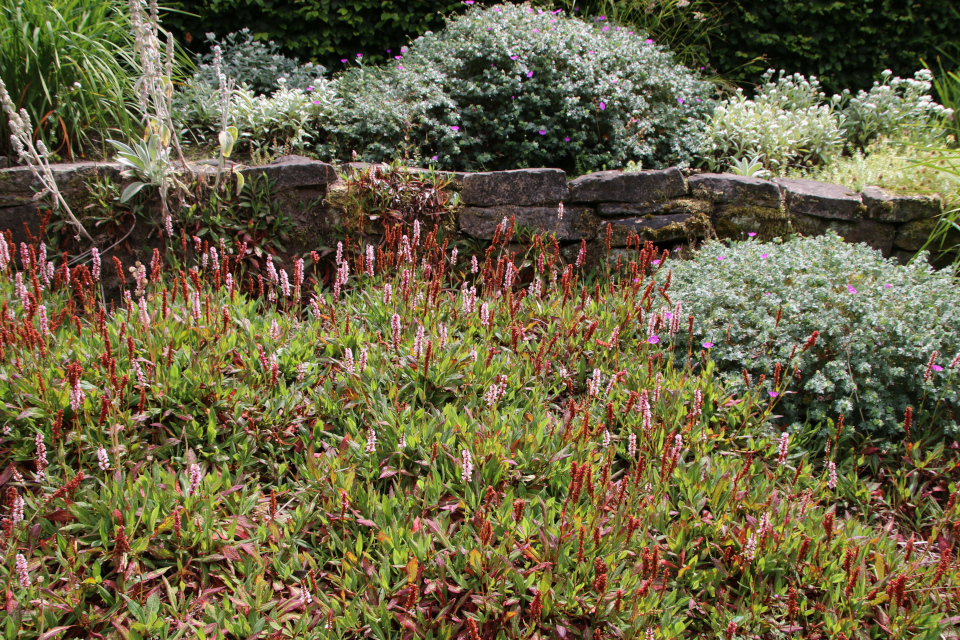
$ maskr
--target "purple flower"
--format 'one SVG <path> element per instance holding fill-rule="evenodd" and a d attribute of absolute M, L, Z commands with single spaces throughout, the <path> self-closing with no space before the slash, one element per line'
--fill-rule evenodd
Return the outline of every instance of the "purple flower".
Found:
<path fill-rule="evenodd" d="M 455 132 L 459 131 L 459 126 L 453 125 L 452 127 L 451 125 L 451 130 Z"/>
<path fill-rule="evenodd" d="M 391 49 L 387 49 L 386 51 L 388 54 L 391 53 Z"/>
<path fill-rule="evenodd" d="M 701 344 L 704 349 L 708 349 L 712 348 L 713 345 L 714 347 L 714 343 L 709 342 L 705 342 Z"/>
<path fill-rule="evenodd" d="M 540 129 L 539 132 L 540 135 L 546 135 L 547 131 L 544 129 Z"/>
<path fill-rule="evenodd" d="M 660 340 L 658 336 L 657 335 L 653 335 L 648 338 L 647 342 L 650 344 L 658 344 Z"/>
<path fill-rule="evenodd" d="M 931 367 L 933 371 L 937 371 L 938 372 L 943 370 L 943 367 L 935 364 Z"/>
<path fill-rule="evenodd" d="M 725 258 L 724 254 L 719 256 L 717 256 L 717 260 L 720 261 L 724 260 Z"/>
<path fill-rule="evenodd" d="M 539 29 L 532 29 L 532 32 L 535 33 L 539 33 Z"/>
<path fill-rule="evenodd" d="M 769 254 L 765 253 L 761 255 L 761 259 L 765 259 L 768 258 Z"/>
<path fill-rule="evenodd" d="M 363 53 L 358 53 L 357 52 L 356 57 L 359 59 L 363 57 L 362 54 Z"/>
<path fill-rule="evenodd" d="M 755 232 L 748 232 L 748 237 L 754 237 L 758 234 Z"/>
<path fill-rule="evenodd" d="M 501 8 L 499 7 L 495 7 L 494 10 L 496 12 L 500 12 L 501 10 Z"/>
<path fill-rule="evenodd" d="M 404 68 L 404 66 L 403 65 L 399 65 L 398 68 L 399 70 L 403 70 Z"/>
<path fill-rule="evenodd" d="M 401 57 L 403 56 L 398 55 L 394 56 L 395 58 L 395 59 L 399 60 L 403 58 Z"/>
<path fill-rule="evenodd" d="M 678 97 L 677 100 L 679 104 L 683 104 L 684 102 L 683 98 L 682 97 Z"/>
<path fill-rule="evenodd" d="M 612 84 L 617 84 L 618 80 L 619 79 L 614 78 L 610 80 Z"/>
<path fill-rule="evenodd" d="M 513 55 L 509 57 L 511 58 L 509 59 L 513 60 L 517 60 L 519 56 L 515 55 Z"/>
<path fill-rule="evenodd" d="M 313 104 L 315 105 L 319 105 L 322 103 L 319 101 L 313 101 Z"/>
<path fill-rule="evenodd" d="M 589 56 L 590 55 L 592 55 L 596 52 L 592 51 L 588 51 Z"/>
<path fill-rule="evenodd" d="M 657 259 L 650 262 L 655 266 L 659 265 L 661 261 L 662 260 Z"/>
<path fill-rule="evenodd" d="M 476 0 L 464 0 L 464 4 L 469 5 L 473 5 L 475 1 Z"/>
<path fill-rule="evenodd" d="M 408 48 L 404 46 L 405 47 L 401 47 L 400 51 L 402 52 L 400 53 L 406 53 L 408 50 Z"/>
<path fill-rule="evenodd" d="M 849 293 L 854 294 L 858 293 L 857 292 L 857 291 L 853 286 L 849 285 L 847 285 L 847 289 Z"/>
<path fill-rule="evenodd" d="M 568 137 L 566 137 L 564 138 L 565 142 L 570 142 L 570 138 Z"/>
<path fill-rule="evenodd" d="M 600 102 L 599 107 L 601 111 L 605 110 L 606 106 L 604 102 Z"/>
<path fill-rule="evenodd" d="M 667 319 L 671 319 L 673 318 L 673 314 L 671 312 L 667 311 L 666 313 L 665 311 L 665 318 Z"/>
<path fill-rule="evenodd" d="M 602 27 L 601 31 L 605 32 L 609 31 L 609 26 L 606 26 Z"/>
<path fill-rule="evenodd" d="M 651 39 L 648 39 L 644 42 L 647 44 L 652 44 L 655 42 Z"/>
<path fill-rule="evenodd" d="M 775 398 L 779 395 L 778 392 L 774 391 L 768 391 L 768 393 L 771 398 Z"/>
<path fill-rule="evenodd" d="M 438 161 L 438 156 L 436 155 L 431 158 L 432 163 Z"/>
<path fill-rule="evenodd" d="M 313 87 L 312 86 L 308 86 L 305 90 L 307 92 L 309 92 L 313 91 Z"/>
<path fill-rule="evenodd" d="M 885 289 L 888 289 L 892 287 L 892 285 L 890 284 L 885 284 Z"/>
<path fill-rule="evenodd" d="M 345 58 L 343 59 L 341 59 L 342 64 L 347 62 L 347 59 Z"/>
<path fill-rule="evenodd" d="M 534 71 L 530 70 L 526 75 L 527 78 L 532 78 L 534 74 Z"/>

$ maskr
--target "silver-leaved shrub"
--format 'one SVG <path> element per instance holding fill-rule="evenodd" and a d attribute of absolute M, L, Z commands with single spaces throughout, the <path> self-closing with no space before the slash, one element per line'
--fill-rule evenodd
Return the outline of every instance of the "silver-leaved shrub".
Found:
<path fill-rule="evenodd" d="M 711 108 L 709 84 L 676 61 L 671 53 L 639 33 L 601 21 L 588 22 L 524 4 L 471 9 L 467 14 L 449 19 L 445 29 L 416 38 L 392 63 L 379 69 L 356 65 L 337 78 L 337 91 L 342 98 L 341 121 L 333 130 L 334 146 L 320 150 L 323 156 L 356 150 L 365 160 L 382 161 L 405 152 L 444 168 L 487 169 L 550 166 L 577 172 L 620 166 L 633 159 L 646 167 L 689 164 L 705 144 L 705 123 Z"/>
<path fill-rule="evenodd" d="M 935 272 L 922 260 L 904 267 L 862 244 L 847 244 L 834 234 L 813 238 L 799 238 L 783 243 L 708 243 L 692 260 L 673 263 L 671 297 L 683 302 L 684 312 L 695 315 L 694 341 L 696 350 L 706 344 L 728 384 L 744 388 L 744 368 L 755 386 L 765 374 L 762 385 L 772 392 L 776 363 L 781 363 L 787 378 L 799 364 L 799 379 L 792 382 L 775 410 L 785 424 L 818 423 L 844 415 L 846 424 L 880 438 L 895 439 L 901 435 L 905 409 L 910 406 L 927 418 L 914 429 L 933 427 L 956 435 L 960 414 L 960 288 L 947 272 Z M 815 330 L 820 333 L 815 345 L 805 351 L 803 347 Z"/>

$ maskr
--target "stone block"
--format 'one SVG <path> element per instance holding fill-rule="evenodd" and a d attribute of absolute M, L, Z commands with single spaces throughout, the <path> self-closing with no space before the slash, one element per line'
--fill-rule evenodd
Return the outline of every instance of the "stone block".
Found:
<path fill-rule="evenodd" d="M 911 251 L 918 251 L 925 245 L 931 234 L 937 226 L 938 221 L 931 219 L 920 219 L 905 224 L 898 229 L 894 242 L 895 248 Z M 951 227 L 946 236 L 943 246 L 952 247 L 960 244 L 960 232 Z M 932 253 L 938 249 L 941 243 L 938 239 L 927 248 Z"/>
<path fill-rule="evenodd" d="M 656 243 L 681 241 L 694 238 L 702 238 L 710 226 L 707 217 L 688 214 L 665 215 L 604 221 L 601 225 L 598 234 L 598 240 L 605 243 L 608 227 L 611 231 L 611 247 L 624 247 L 632 233 L 638 235 L 643 242 L 649 240 Z"/>
<path fill-rule="evenodd" d="M 113 163 L 77 162 L 51 165 L 51 171 L 61 193 L 73 209 L 81 207 L 87 195 L 86 184 L 95 179 L 110 180 L 116 182 L 120 182 L 120 164 Z M 29 167 L 19 166 L 0 171 L 0 207 L 18 206 L 33 203 L 33 195 L 41 189 L 40 181 L 35 177 Z"/>
<path fill-rule="evenodd" d="M 566 173 L 559 169 L 542 168 L 476 173 L 464 175 L 461 199 L 466 206 L 489 207 L 505 205 L 526 206 L 559 203 L 567 194 Z"/>
<path fill-rule="evenodd" d="M 535 228 L 540 231 L 554 233 L 559 240 L 568 241 L 594 238 L 596 234 L 599 222 L 591 207 L 565 207 L 562 221 L 558 219 L 558 209 L 553 207 L 534 207 L 498 206 L 485 208 L 475 207 L 466 207 L 460 212 L 459 223 L 462 231 L 474 237 L 484 239 L 492 239 L 496 228 L 504 218 L 516 217 L 516 225 Z"/>
<path fill-rule="evenodd" d="M 832 230 L 846 242 L 853 243 L 864 243 L 871 247 L 880 251 L 885 258 L 893 254 L 894 240 L 897 235 L 897 229 L 895 225 L 881 223 L 870 220 L 853 221 L 841 220 L 833 220 L 811 216 L 799 215 L 793 217 L 791 221 L 793 230 L 804 235 L 811 236 L 823 235 Z"/>
<path fill-rule="evenodd" d="M 311 187 L 330 184 L 338 179 L 333 165 L 296 156 L 287 156 L 272 164 L 254 167 L 243 168 L 240 172 L 247 181 L 251 180 L 261 175 L 265 175 L 275 183 L 274 189 L 279 190 L 303 187 Z"/>
<path fill-rule="evenodd" d="M 687 195 L 687 191 L 682 174 L 677 168 L 637 172 L 603 171 L 580 176 L 569 183 L 569 196 L 565 199 L 572 203 L 618 202 L 641 203 L 657 202 Z"/>
<path fill-rule="evenodd" d="M 756 178 L 731 174 L 719 174 L 707 173 L 691 176 L 688 180 L 691 195 L 715 203 L 732 203 L 742 206 L 749 206 L 779 209 L 781 205 L 781 189 L 779 185 L 773 182 Z"/>
<path fill-rule="evenodd" d="M 934 218 L 940 215 L 943 210 L 942 200 L 939 195 L 901 195 L 876 187 L 871 186 L 864 189 L 861 195 L 867 210 L 867 217 L 882 222 L 906 223 L 914 220 Z"/>
<path fill-rule="evenodd" d="M 17 206 L 0 208 L 0 233 L 10 230 L 15 244 L 28 241 L 24 226 L 24 222 L 29 228 L 31 234 L 35 235 L 39 234 L 39 224 L 41 220 L 38 207 L 34 204 L 27 204 Z"/>
<path fill-rule="evenodd" d="M 597 211 L 601 217 L 614 217 L 618 218 L 631 217 L 640 217 L 650 215 L 661 215 L 680 214 L 684 213 L 702 215 L 711 215 L 713 207 L 709 201 L 691 198 L 680 198 L 671 200 L 651 203 L 636 203 L 604 202 L 597 205 Z"/>
<path fill-rule="evenodd" d="M 860 194 L 838 185 L 802 179 L 778 179 L 774 181 L 782 187 L 785 195 L 786 209 L 790 216 L 805 215 L 823 218 L 853 221 L 863 219 L 866 209 L 861 200 Z"/>

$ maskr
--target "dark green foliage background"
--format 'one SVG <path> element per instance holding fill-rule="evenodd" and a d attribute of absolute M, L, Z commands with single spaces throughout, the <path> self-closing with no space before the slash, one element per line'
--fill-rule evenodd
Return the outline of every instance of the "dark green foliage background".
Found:
<path fill-rule="evenodd" d="M 712 43 L 711 60 L 718 71 L 739 82 L 755 82 L 767 67 L 818 76 L 828 91 L 838 92 L 845 88 L 868 88 L 883 69 L 891 69 L 897 76 L 908 77 L 923 66 L 921 60 L 926 60 L 934 69 L 940 48 L 956 55 L 960 31 L 960 11 L 948 0 L 741 0 L 722 4 L 724 15 L 721 38 Z M 763 61 L 751 62 L 758 57 L 765 57 Z"/>
<path fill-rule="evenodd" d="M 909 77 L 927 61 L 933 66 L 941 49 L 957 55 L 960 30 L 960 12 L 948 0 L 717 0 L 723 15 L 720 36 L 711 41 L 710 61 L 718 72 L 740 84 L 757 82 L 764 69 L 773 68 L 819 76 L 827 91 L 868 88 L 883 69 L 889 68 L 897 75 Z M 339 60 L 363 53 L 365 62 L 383 62 L 387 49 L 395 50 L 423 32 L 442 28 L 444 15 L 467 9 L 460 0 L 175 0 L 166 4 L 173 10 L 164 16 L 164 24 L 186 43 L 186 33 L 191 35 L 190 49 L 200 50 L 206 32 L 215 31 L 219 37 L 247 26 L 260 40 L 274 39 L 289 54 L 326 65 L 331 71 L 343 67 Z M 577 2 L 589 15 L 597 2 Z M 494 5 L 497 0 L 477 0 L 476 5 Z"/>
<path fill-rule="evenodd" d="M 306 61 L 315 60 L 334 72 L 342 67 L 341 58 L 354 59 L 357 53 L 362 53 L 366 62 L 383 62 L 388 48 L 396 51 L 411 39 L 429 30 L 442 28 L 444 15 L 464 12 L 468 7 L 459 0 L 174 0 L 164 4 L 172 10 L 163 15 L 162 23 L 191 49 L 202 50 L 205 33 L 214 32 L 220 37 L 248 26 L 257 39 L 275 41 L 282 46 L 284 52 Z M 498 3 L 478 0 L 477 5 Z"/>

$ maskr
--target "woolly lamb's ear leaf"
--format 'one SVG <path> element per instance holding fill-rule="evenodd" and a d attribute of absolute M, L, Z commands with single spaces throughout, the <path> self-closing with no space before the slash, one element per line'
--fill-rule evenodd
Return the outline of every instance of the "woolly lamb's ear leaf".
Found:
<path fill-rule="evenodd" d="M 138 193 L 141 190 L 148 185 L 144 182 L 136 181 L 126 187 L 121 197 L 120 202 L 125 203 Z"/>

